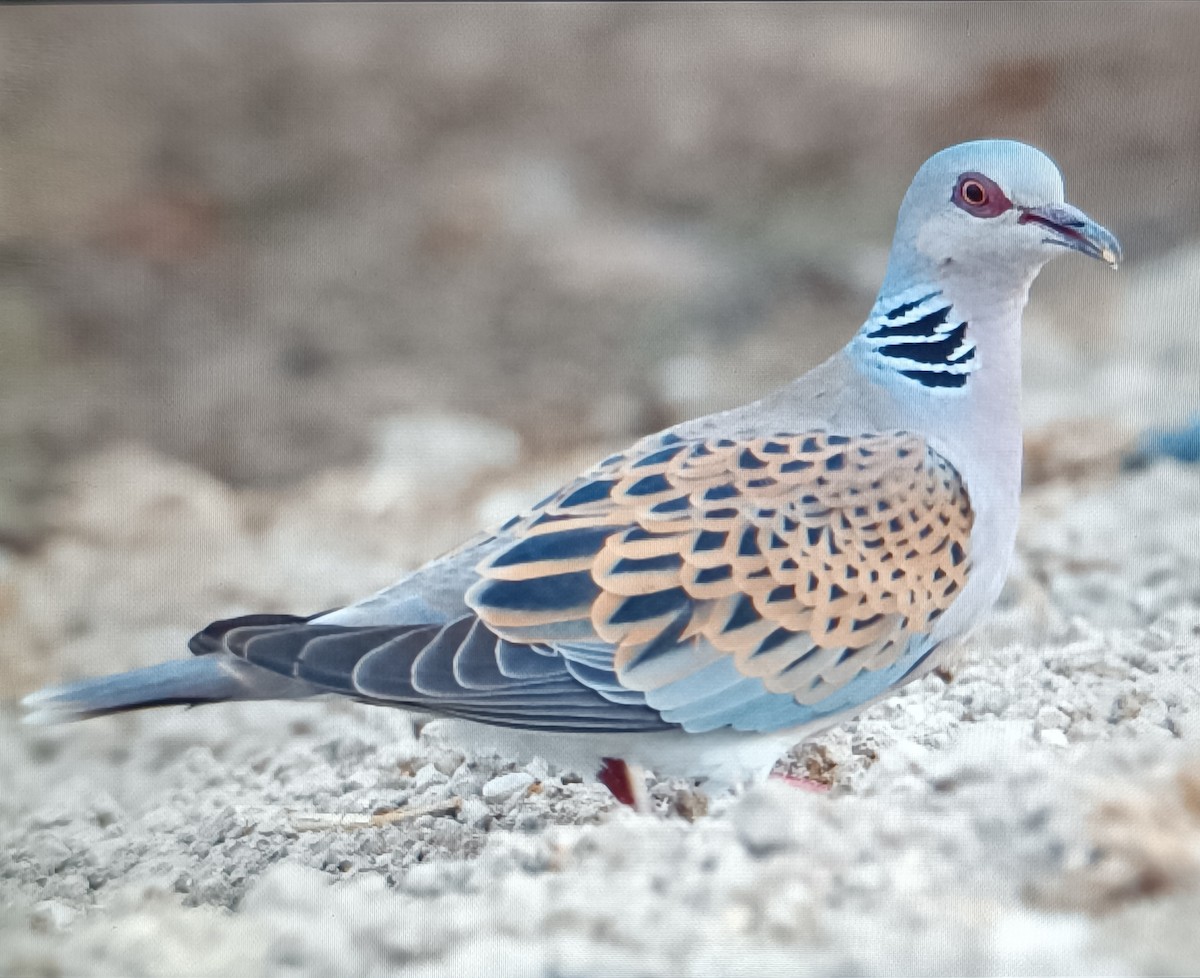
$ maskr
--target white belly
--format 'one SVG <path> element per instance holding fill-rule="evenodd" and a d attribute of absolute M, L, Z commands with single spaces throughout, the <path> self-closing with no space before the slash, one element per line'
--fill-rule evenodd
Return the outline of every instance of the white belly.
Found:
<path fill-rule="evenodd" d="M 766 779 L 777 760 L 796 744 L 835 721 L 767 734 L 751 734 L 725 729 L 695 735 L 676 729 L 647 733 L 558 733 L 534 732 L 492 727 L 463 720 L 439 719 L 427 725 L 429 733 L 475 756 L 498 755 L 524 764 L 539 756 L 558 770 L 570 770 L 589 780 L 595 777 L 607 757 L 641 765 L 661 777 L 682 777 L 704 781 L 709 795 Z"/>

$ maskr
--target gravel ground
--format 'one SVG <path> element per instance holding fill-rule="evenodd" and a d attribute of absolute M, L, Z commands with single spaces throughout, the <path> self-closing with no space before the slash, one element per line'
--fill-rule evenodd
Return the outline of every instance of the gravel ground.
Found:
<path fill-rule="evenodd" d="M 119 717 L 63 728 L 21 727 L 11 698 L 0 710 L 0 968 L 5 975 L 330 975 L 1195 974 L 1200 968 L 1200 656 L 1200 472 L 1166 460 L 1132 472 L 1114 465 L 1131 429 L 1194 407 L 1194 379 L 1171 363 L 1195 363 L 1200 344 L 1184 312 L 1200 287 L 1197 255 L 1181 253 L 1161 268 L 1128 275 L 1111 358 L 1032 343 L 1029 354 L 1030 451 L 1040 483 L 1027 489 L 1017 563 L 999 607 L 944 678 L 931 677 L 796 752 L 789 767 L 830 787 L 820 794 L 769 783 L 699 814 L 682 784 L 655 784 L 657 815 L 634 816 L 574 772 L 460 753 L 436 721 L 417 731 L 403 714 L 341 703 L 245 704 Z M 412 417 L 396 423 L 435 434 L 412 456 L 382 447 L 369 467 L 330 472 L 287 492 L 235 491 L 196 469 L 128 445 L 79 462 L 64 487 L 45 547 L 0 563 L 3 688 L 19 692 L 47 679 L 139 665 L 176 653 L 192 628 L 214 617 L 260 609 L 316 609 L 368 591 L 575 470 L 602 447 L 551 463 L 523 460 L 518 442 L 476 419 Z M 494 446 L 485 469 L 457 468 L 435 498 L 420 492 L 420 472 L 450 464 L 437 453 L 471 439 Z M 375 819 L 376 825 L 310 827 L 321 813 Z M 1055 470 L 1048 444 L 1085 463 Z M 1063 402 L 1062 386 L 1095 396 Z"/>

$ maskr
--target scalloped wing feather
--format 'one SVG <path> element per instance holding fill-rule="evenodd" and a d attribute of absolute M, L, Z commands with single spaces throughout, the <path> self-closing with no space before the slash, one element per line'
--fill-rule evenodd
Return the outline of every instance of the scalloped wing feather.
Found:
<path fill-rule="evenodd" d="M 490 628 L 513 641 L 546 643 L 567 655 L 590 633 L 589 654 L 595 658 L 597 638 L 611 653 L 611 668 L 625 688 L 647 692 L 647 703 L 686 716 L 728 716 L 737 703 L 712 697 L 730 689 L 702 681 L 722 659 L 733 665 L 738 680 L 736 700 L 750 707 L 765 695 L 773 712 L 783 711 L 783 701 L 816 709 L 843 699 L 838 690 L 875 689 L 879 681 L 902 679 L 912 655 L 929 653 L 923 637 L 961 591 L 967 579 L 973 511 L 960 475 L 918 435 L 901 431 L 852 435 L 811 431 L 751 439 L 682 440 L 670 435 L 643 453 L 613 456 L 506 528 L 501 544 L 477 567 L 481 578 L 468 592 L 467 602 Z M 660 707 L 655 693 L 677 687 Z M 693 685 L 692 701 L 678 696 Z"/>

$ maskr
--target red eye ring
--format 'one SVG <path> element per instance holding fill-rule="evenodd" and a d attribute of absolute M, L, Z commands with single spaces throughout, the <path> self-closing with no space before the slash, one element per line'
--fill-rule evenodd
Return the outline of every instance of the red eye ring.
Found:
<path fill-rule="evenodd" d="M 968 172 L 960 175 L 956 183 L 951 199 L 954 204 L 974 217 L 991 218 L 1003 213 L 1012 207 L 1011 201 L 994 181 L 980 173 Z"/>
<path fill-rule="evenodd" d="M 977 180 L 969 179 L 963 181 L 959 188 L 960 194 L 965 202 L 975 207 L 980 207 L 987 203 L 988 196 L 986 187 Z"/>

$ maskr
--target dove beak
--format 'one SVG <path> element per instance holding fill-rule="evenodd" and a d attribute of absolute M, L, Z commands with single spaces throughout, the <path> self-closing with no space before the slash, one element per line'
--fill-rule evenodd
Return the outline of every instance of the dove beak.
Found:
<path fill-rule="evenodd" d="M 1048 229 L 1053 234 L 1043 239 L 1045 243 L 1064 247 L 1103 261 L 1113 269 L 1117 268 L 1122 258 L 1122 250 L 1119 242 L 1113 234 L 1075 207 L 1065 203 L 1020 209 L 1019 224 L 1034 223 Z"/>

